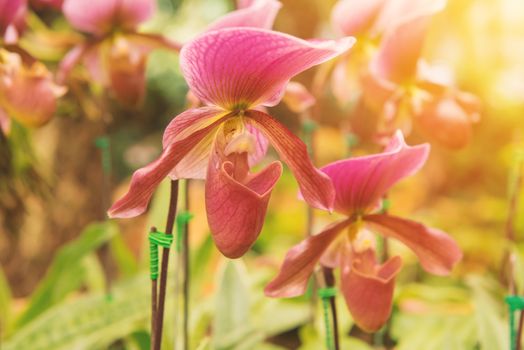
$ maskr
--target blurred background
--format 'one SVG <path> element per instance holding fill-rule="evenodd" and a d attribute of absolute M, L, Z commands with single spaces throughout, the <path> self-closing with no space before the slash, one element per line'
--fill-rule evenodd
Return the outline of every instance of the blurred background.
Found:
<path fill-rule="evenodd" d="M 106 208 L 126 191 L 132 172 L 156 158 L 161 151 L 161 135 L 170 120 L 186 108 L 187 86 L 179 70 L 177 52 L 161 48 L 150 53 L 146 67 L 146 92 L 142 105 L 132 107 L 118 102 L 113 94 L 80 70 L 70 78 L 66 95 L 59 99 L 55 117 L 42 128 L 32 129 L 13 121 L 8 135 L 0 133 L 0 341 L 9 349 L 149 349 L 148 228 L 153 225 L 164 227 L 170 186 L 165 182 L 156 193 L 149 211 L 135 219 L 106 220 Z M 401 244 L 390 242 L 390 254 L 402 255 L 405 265 L 398 279 L 391 322 L 380 333 L 368 335 L 355 328 L 342 299 L 338 298 L 344 349 L 509 349 L 508 315 L 504 301 L 514 273 L 516 294 L 524 292 L 524 217 L 521 206 L 524 140 L 524 3 L 520 0 L 449 0 L 445 10 L 434 16 L 424 47 L 424 59 L 443 68 L 441 75 L 452 76 L 453 85 L 478 97 L 482 105 L 479 121 L 473 124 L 470 142 L 459 149 L 451 149 L 416 131 L 406 139 L 409 144 L 432 142 L 431 157 L 421 172 L 401 182 L 389 195 L 391 212 L 440 228 L 456 238 L 465 255 L 450 277 L 433 277 L 423 272 L 413 254 Z M 306 205 L 297 199 L 297 184 L 287 169 L 272 195 L 262 234 L 252 250 L 243 258 L 229 263 L 214 247 L 207 228 L 202 181 L 191 181 L 189 194 L 193 219 L 190 223 L 191 269 L 191 349 L 321 349 L 325 343 L 320 308 L 312 310 L 307 296 L 288 300 L 267 299 L 262 288 L 274 276 L 287 250 L 305 237 L 307 226 Z M 367 109 L 339 103 L 327 85 L 316 92 L 317 103 L 310 111 L 318 126 L 315 132 L 315 160 L 318 166 L 352 155 L 380 152 L 372 135 L 377 116 Z M 65 53 L 82 40 L 82 35 L 72 29 L 57 8 L 36 1 L 30 2 L 25 31 L 18 44 L 54 72 Z M 158 12 L 139 28 L 142 32 L 159 34 L 182 43 L 202 32 L 209 23 L 236 8 L 232 0 L 158 0 Z M 335 0 L 284 0 L 273 29 L 303 38 L 340 36 L 330 19 Z M 165 348 L 172 348 L 178 340 L 180 296 L 176 297 L 178 257 L 174 254 L 166 311 Z M 269 111 L 297 134 L 303 133 L 302 116 L 283 103 Z M 311 91 L 326 67 L 305 71 L 295 79 Z M 316 233 L 333 219 L 319 211 L 313 228 Z M 271 150 L 266 161 L 278 158 Z M 316 322 L 310 322 L 316 311 Z"/>

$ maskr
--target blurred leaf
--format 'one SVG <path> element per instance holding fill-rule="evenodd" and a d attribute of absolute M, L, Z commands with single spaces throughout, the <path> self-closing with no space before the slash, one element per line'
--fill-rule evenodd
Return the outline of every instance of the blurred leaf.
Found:
<path fill-rule="evenodd" d="M 11 314 L 11 306 L 12 300 L 10 288 L 7 280 L 4 274 L 2 269 L 0 267 L 0 335 L 6 332 L 6 329 L 8 326 L 9 319 Z"/>
<path fill-rule="evenodd" d="M 302 344 L 299 349 L 302 350 L 315 350 L 322 349 L 326 348 L 326 344 L 325 335 L 320 333 L 314 326 L 309 324 L 301 328 L 299 333 Z M 374 349 L 371 346 L 360 340 L 341 334 L 340 343 L 341 349 L 362 350 L 370 350 Z"/>
<path fill-rule="evenodd" d="M 85 277 L 85 269 L 82 263 L 83 258 L 106 242 L 116 234 L 117 230 L 115 223 L 107 222 L 91 224 L 82 232 L 78 238 L 62 247 L 58 252 L 56 256 L 48 270 L 46 275 L 32 296 L 29 305 L 25 311 L 18 319 L 16 323 L 16 328 L 23 326 L 47 309 L 58 302 L 62 301 L 65 296 L 72 291 L 80 287 Z"/>
<path fill-rule="evenodd" d="M 471 276 L 466 280 L 473 290 L 473 300 L 476 310 L 475 314 L 478 331 L 478 338 L 482 349 L 509 349 L 509 332 L 507 320 L 503 317 L 504 301 L 504 295 L 496 290 L 498 286 L 496 281 L 479 276 Z"/>
<path fill-rule="evenodd" d="M 130 339 L 136 344 L 138 349 L 141 350 L 149 350 L 151 345 L 151 340 L 150 333 L 142 330 L 141 331 L 137 331 L 133 333 L 130 335 Z"/>
<path fill-rule="evenodd" d="M 106 284 L 105 274 L 102 266 L 99 260 L 95 254 L 88 254 L 82 261 L 82 265 L 85 274 L 84 283 L 87 288 L 90 292 L 101 292 L 105 290 Z"/>
<path fill-rule="evenodd" d="M 112 255 L 114 258 L 120 272 L 124 277 L 129 277 L 137 273 L 138 269 L 138 265 L 136 260 L 132 253 L 128 247 L 125 243 L 121 235 L 115 235 L 110 242 L 110 247 Z"/>
<path fill-rule="evenodd" d="M 216 303 L 215 316 L 213 326 L 213 341 L 217 349 L 231 349 L 235 343 L 246 338 L 253 330 L 249 317 L 250 304 L 249 299 L 249 292 L 245 276 L 241 272 L 240 261 L 227 260 L 222 271 L 215 301 Z"/>
<path fill-rule="evenodd" d="M 150 294 L 146 275 L 140 275 L 132 280 L 114 287 L 111 299 L 101 292 L 82 296 L 74 300 L 68 301 L 54 306 L 38 317 L 25 325 L 6 342 L 3 350 L 30 350 L 93 349 L 100 349 L 105 348 L 114 341 L 146 327 L 146 323 L 148 319 Z"/>

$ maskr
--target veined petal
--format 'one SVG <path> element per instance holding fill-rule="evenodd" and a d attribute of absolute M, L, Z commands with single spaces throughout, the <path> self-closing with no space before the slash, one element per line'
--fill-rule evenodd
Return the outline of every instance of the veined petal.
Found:
<path fill-rule="evenodd" d="M 246 127 L 247 131 L 255 138 L 254 152 L 248 155 L 248 163 L 250 167 L 251 167 L 259 163 L 267 153 L 269 142 L 262 132 L 251 124 L 247 124 Z"/>
<path fill-rule="evenodd" d="M 462 257 L 462 253 L 456 242 L 448 235 L 444 232 L 436 229 L 427 227 L 417 222 L 412 221 L 388 215 L 380 215 L 366 215 L 364 218 L 365 222 L 370 225 L 385 236 L 397 239 L 410 248 L 418 257 L 423 268 L 429 272 L 438 275 L 446 275 L 450 273 L 453 267 Z"/>
<path fill-rule="evenodd" d="M 245 254 L 258 237 L 262 228 L 271 192 L 282 172 L 281 162 L 273 162 L 257 174 L 248 174 L 242 179 L 238 179 L 234 176 L 237 171 L 236 165 L 222 157 L 223 150 L 217 149 L 217 142 L 208 167 L 205 193 L 206 201 L 206 210 L 208 222 L 215 243 L 220 251 L 228 258 L 238 258 Z M 248 168 L 246 156 L 240 166 L 243 170 Z"/>
<path fill-rule="evenodd" d="M 342 268 L 341 288 L 348 307 L 355 321 L 359 327 L 368 332 L 372 332 L 378 330 L 387 320 L 391 312 L 395 278 L 402 266 L 402 262 L 401 258 L 397 256 L 390 259 L 382 265 L 377 265 L 374 252 L 371 249 L 363 253 L 355 254 L 350 258 L 346 256 L 343 270 Z"/>
<path fill-rule="evenodd" d="M 364 1 L 358 0 L 341 0 L 333 7 L 331 21 L 333 26 L 345 35 L 359 36 L 367 32 L 372 27 L 382 8 L 387 1 L 383 0 L 368 0 Z"/>
<path fill-rule="evenodd" d="M 289 250 L 281 267 L 279 274 L 265 287 L 264 291 L 267 296 L 274 297 L 294 297 L 303 294 L 307 287 L 308 280 L 314 270 L 316 264 L 332 242 L 336 239 L 340 232 L 349 225 L 351 220 L 347 219 L 332 224 L 319 234 L 307 238 Z"/>
<path fill-rule="evenodd" d="M 219 29 L 231 27 L 256 27 L 260 28 L 271 29 L 277 14 L 281 7 L 282 6 L 280 2 L 275 0 L 255 0 L 246 7 L 242 7 L 219 18 L 207 27 L 207 31 L 217 30 Z"/>
<path fill-rule="evenodd" d="M 155 189 L 158 185 L 187 154 L 201 141 L 219 125 L 231 117 L 230 115 L 226 115 L 203 128 L 180 140 L 170 143 L 164 150 L 160 158 L 146 166 L 138 170 L 133 174 L 128 192 L 111 207 L 108 211 L 109 216 L 115 218 L 127 218 L 137 216 L 144 212 Z"/>
<path fill-rule="evenodd" d="M 117 17 L 120 0 L 92 0 L 88 1 L 84 0 L 65 0 L 62 7 L 64 15 L 71 25 L 78 30 L 93 34 L 101 34 L 106 33 L 112 29 L 117 23 Z"/>
<path fill-rule="evenodd" d="M 320 169 L 332 179 L 336 192 L 335 207 L 336 211 L 350 215 L 356 212 L 365 212 L 373 209 L 381 199 L 384 194 L 396 183 L 402 179 L 415 173 L 424 165 L 429 153 L 429 144 L 413 146 L 406 145 L 401 132 L 397 131 L 384 152 L 379 154 L 352 158 L 334 162 Z"/>
<path fill-rule="evenodd" d="M 163 147 L 166 148 L 171 144 L 188 136 L 195 132 L 208 126 L 225 115 L 224 111 L 215 107 L 204 107 L 187 110 L 173 119 L 165 130 L 163 138 Z M 209 160 L 215 135 L 213 132 L 205 137 L 192 149 L 191 149 L 173 169 L 169 175 L 172 179 L 205 179 L 208 167 Z"/>
<path fill-rule="evenodd" d="M 244 27 L 246 28 L 227 28 L 205 33 L 184 46 L 181 51 L 180 64 L 184 76 L 193 93 L 206 104 L 217 105 L 229 110 L 258 105 L 273 106 L 280 101 L 284 87 L 293 76 L 311 67 L 335 57 L 348 50 L 354 43 L 354 38 L 344 38 L 337 41 L 322 41 L 310 42 L 285 34 L 262 29 Z"/>
<path fill-rule="evenodd" d="M 305 144 L 284 126 L 272 117 L 262 112 L 254 110 L 248 110 L 246 115 L 253 124 L 265 134 L 282 159 L 290 168 L 298 182 L 302 196 L 307 203 L 313 207 L 331 211 L 335 197 L 335 191 L 329 177 L 316 168 L 315 168 L 310 159 Z"/>

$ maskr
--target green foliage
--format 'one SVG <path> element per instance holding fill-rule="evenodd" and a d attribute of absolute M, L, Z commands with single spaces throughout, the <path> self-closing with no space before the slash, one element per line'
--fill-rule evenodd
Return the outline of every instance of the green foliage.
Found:
<path fill-rule="evenodd" d="M 23 314 L 16 320 L 16 328 L 23 326 L 53 305 L 61 301 L 71 292 L 79 288 L 84 281 L 86 272 L 85 266 L 82 263 L 84 258 L 110 239 L 116 234 L 117 230 L 115 225 L 110 222 L 90 224 L 78 238 L 64 246 L 57 254 L 46 275 L 31 298 L 29 305 Z"/>
<path fill-rule="evenodd" d="M 144 273 L 129 281 L 115 286 L 110 299 L 103 293 L 86 294 L 72 300 L 64 302 L 50 308 L 44 313 L 28 322 L 5 343 L 4 350 L 93 349 L 103 349 L 116 340 L 127 336 L 138 330 L 145 328 L 148 317 L 150 296 L 149 289 L 143 287 L 148 285 L 148 279 Z"/>

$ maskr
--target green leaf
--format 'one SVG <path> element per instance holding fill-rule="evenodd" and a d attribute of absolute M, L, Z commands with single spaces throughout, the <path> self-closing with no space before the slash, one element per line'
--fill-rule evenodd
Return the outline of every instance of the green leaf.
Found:
<path fill-rule="evenodd" d="M 128 282 L 114 286 L 112 295 L 110 299 L 103 293 L 88 294 L 52 307 L 35 319 L 29 322 L 12 336 L 4 345 L 3 350 L 34 350 L 97 349 L 106 348 L 110 344 L 135 332 L 146 328 L 148 323 L 149 307 L 150 298 L 147 275 L 143 274 Z"/>
<path fill-rule="evenodd" d="M 0 334 L 5 332 L 8 327 L 9 327 L 8 323 L 10 319 L 11 311 L 11 306 L 12 298 L 10 288 L 7 280 L 4 274 L 2 269 L 0 267 Z"/>
<path fill-rule="evenodd" d="M 106 242 L 117 233 L 116 225 L 111 222 L 90 224 L 81 234 L 78 238 L 62 247 L 58 252 L 56 256 L 48 270 L 46 275 L 32 296 L 28 307 L 16 322 L 16 328 L 23 326 L 47 309 L 58 302 L 62 301 L 66 295 L 80 287 L 85 277 L 85 269 L 82 264 L 83 258 Z"/>
<path fill-rule="evenodd" d="M 228 260 L 225 265 L 221 274 L 216 300 L 215 316 L 213 326 L 213 341 L 217 349 L 230 349 L 239 341 L 245 339 L 253 330 L 249 317 L 250 304 L 249 299 L 249 292 L 245 276 L 242 270 L 241 262 Z"/>
<path fill-rule="evenodd" d="M 124 277 L 130 277 L 137 273 L 138 269 L 138 264 L 133 254 L 125 243 L 121 235 L 115 235 L 110 242 L 110 249 L 113 256 L 120 272 Z"/>

